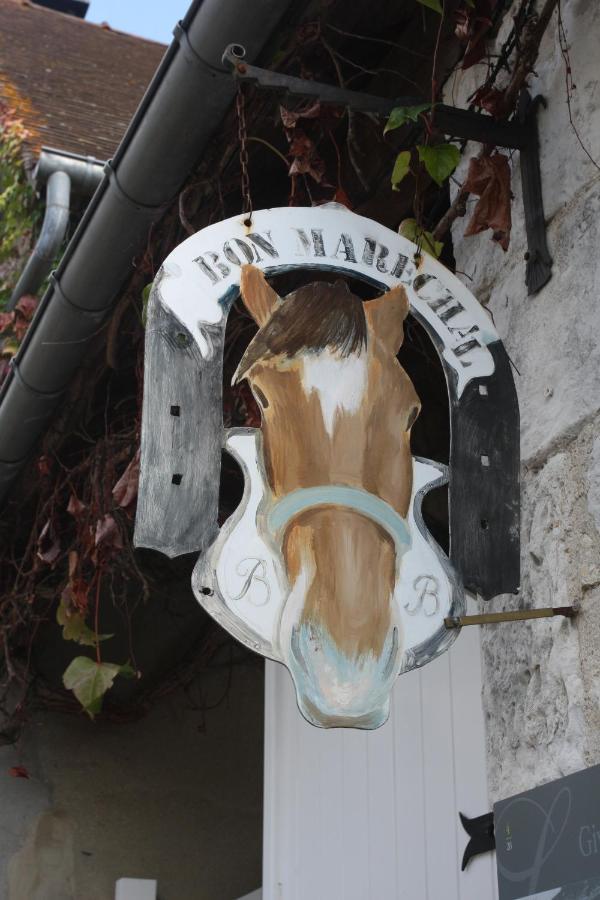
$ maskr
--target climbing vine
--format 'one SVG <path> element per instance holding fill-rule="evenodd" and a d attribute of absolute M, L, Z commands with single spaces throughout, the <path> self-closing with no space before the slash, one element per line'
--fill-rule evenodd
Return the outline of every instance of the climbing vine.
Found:
<path fill-rule="evenodd" d="M 0 563 L 0 742 L 16 739 L 31 703 L 72 710 L 116 715 L 108 692 L 121 678 L 143 679 L 131 623 L 136 609 L 152 602 L 161 582 L 132 547 L 132 527 L 137 495 L 145 304 L 158 264 L 183 238 L 212 222 L 240 212 L 240 180 L 236 123 L 234 114 L 161 223 L 152 230 L 145 253 L 134 261 L 134 275 L 107 325 L 99 330 L 79 379 L 72 388 L 20 487 L 1 535 L 6 548 Z M 436 109 L 444 84 L 440 54 L 447 0 L 418 0 L 430 38 L 427 54 L 385 38 L 346 31 L 327 21 L 303 23 L 273 60 L 273 65 L 307 78 L 331 80 L 346 88 L 382 74 L 425 95 L 427 102 L 396 107 L 386 122 L 316 102 L 283 105 L 249 94 L 248 126 L 264 132 L 246 136 L 253 154 L 274 163 L 256 190 L 255 205 L 273 205 L 273 195 L 287 197 L 290 204 L 315 204 L 334 200 L 353 208 L 372 193 L 382 174 L 372 164 L 378 156 L 388 165 L 389 191 L 394 203 L 409 197 L 414 215 L 401 223 L 400 231 L 424 251 L 440 256 L 453 221 L 465 212 L 469 195 L 478 197 L 466 233 L 488 230 L 505 250 L 510 239 L 510 167 L 507 155 L 487 146 L 469 162 L 467 175 L 448 209 L 448 186 L 461 159 L 462 147 L 449 141 L 436 129 Z M 497 56 L 490 56 L 487 43 L 506 11 L 504 0 L 463 0 L 449 29 L 463 46 L 457 66 L 485 65 L 485 77 L 470 99 L 471 107 L 503 119 L 513 114 L 518 94 L 534 65 L 541 37 L 558 0 L 546 0 L 538 14 L 533 0 L 519 0 L 512 27 Z M 34 315 L 37 299 L 25 296 L 11 313 L 2 310 L 15 280 L 15 265 L 29 249 L 37 214 L 20 153 L 26 130 L 10 110 L 0 110 L 0 382 Z M 225 348 L 224 417 L 226 426 L 257 426 L 259 414 L 246 384 L 230 387 L 236 358 L 252 336 L 254 325 L 237 304 L 230 315 Z M 63 691 L 49 688 L 37 674 L 34 649 L 40 632 L 51 627 L 73 650 L 63 672 Z M 173 685 L 186 684 L 198 664 L 207 664 L 224 639 L 210 622 L 202 633 L 195 663 L 186 662 L 155 691 L 141 689 L 138 710 Z M 373 62 L 383 46 L 412 64 L 397 68 Z M 426 91 L 413 80 L 412 62 L 426 70 Z M 235 507 L 234 498 L 223 498 L 221 515 L 228 515 Z M 561 48 L 570 73 L 566 36 L 561 22 Z M 224 459 L 225 481 L 239 478 Z"/>
<path fill-rule="evenodd" d="M 0 311 L 4 308 L 14 286 L 14 275 L 18 268 L 21 260 L 29 248 L 32 233 L 38 217 L 33 189 L 27 177 L 23 160 L 22 147 L 28 133 L 22 122 L 8 106 L 0 105 Z"/>

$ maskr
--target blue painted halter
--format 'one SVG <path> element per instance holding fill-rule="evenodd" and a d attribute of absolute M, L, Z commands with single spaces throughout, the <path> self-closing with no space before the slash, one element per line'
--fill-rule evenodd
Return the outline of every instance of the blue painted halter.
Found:
<path fill-rule="evenodd" d="M 307 509 L 322 506 L 342 506 L 362 514 L 379 524 L 394 540 L 398 553 L 405 553 L 411 546 L 411 536 L 407 521 L 385 501 L 363 489 L 339 485 L 324 485 L 295 490 L 278 500 L 270 510 L 267 517 L 268 529 L 274 534 L 279 535 L 288 523 L 299 514 Z"/>

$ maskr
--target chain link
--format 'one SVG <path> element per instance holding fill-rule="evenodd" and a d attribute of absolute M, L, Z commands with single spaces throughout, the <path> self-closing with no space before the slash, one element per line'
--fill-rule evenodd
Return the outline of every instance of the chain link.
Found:
<path fill-rule="evenodd" d="M 252 221 L 253 208 L 250 190 L 250 181 L 248 167 L 247 134 L 245 108 L 245 98 L 242 85 L 239 84 L 236 100 L 236 108 L 238 120 L 238 136 L 240 149 L 239 156 L 241 175 L 241 185 L 243 204 L 243 211 L 247 214 L 246 225 L 251 225 Z"/>

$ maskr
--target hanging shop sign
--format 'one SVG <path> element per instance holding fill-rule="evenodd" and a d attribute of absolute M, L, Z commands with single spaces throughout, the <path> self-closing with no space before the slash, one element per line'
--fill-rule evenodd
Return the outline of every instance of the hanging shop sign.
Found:
<path fill-rule="evenodd" d="M 591 900 L 600 896 L 600 766 L 595 766 L 499 802 L 494 805 L 494 817 L 499 893 L 500 900 L 554 900 Z"/>
<path fill-rule="evenodd" d="M 509 361 L 488 314 L 452 272 L 399 235 L 336 204 L 314 208 L 284 208 L 254 212 L 250 226 L 243 215 L 206 227 L 170 253 L 154 282 L 148 308 L 140 486 L 135 538 L 137 546 L 154 548 L 170 556 L 200 552 L 193 576 L 193 591 L 206 610 L 242 643 L 290 668 L 302 714 L 315 725 L 376 728 L 388 717 L 390 687 L 398 675 L 428 662 L 448 648 L 458 632 L 446 629 L 443 619 L 464 613 L 466 589 L 486 598 L 519 588 L 518 410 Z M 441 359 L 446 376 L 451 427 L 449 467 L 410 454 L 410 430 L 420 410 L 418 390 L 396 358 L 409 313 L 425 328 Z M 259 329 L 242 357 L 234 378 L 248 382 L 262 411 L 261 428 L 222 428 L 223 349 L 228 312 L 239 295 Z M 450 553 L 447 557 L 426 528 L 421 509 L 424 496 L 434 487 L 449 483 Z M 222 449 L 235 458 L 243 472 L 246 487 L 238 510 L 219 528 L 217 520 Z M 269 283 L 272 275 L 301 270 L 305 285 L 281 298 Z M 364 303 L 351 292 L 347 279 L 368 282 L 377 296 Z M 319 272 L 338 273 L 338 282 L 319 280 Z"/>

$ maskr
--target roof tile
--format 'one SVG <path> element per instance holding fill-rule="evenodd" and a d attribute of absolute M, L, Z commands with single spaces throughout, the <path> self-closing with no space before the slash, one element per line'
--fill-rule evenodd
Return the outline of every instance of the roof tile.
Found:
<path fill-rule="evenodd" d="M 34 164 L 42 145 L 65 151 L 107 159 L 113 155 L 166 49 L 163 45 L 34 5 L 25 0 L 0 0 L 0 97 L 15 109 L 30 133 L 26 148 L 27 163 Z"/>

